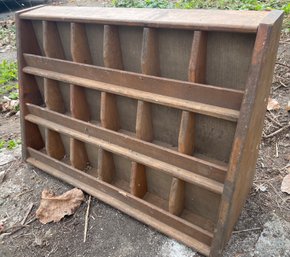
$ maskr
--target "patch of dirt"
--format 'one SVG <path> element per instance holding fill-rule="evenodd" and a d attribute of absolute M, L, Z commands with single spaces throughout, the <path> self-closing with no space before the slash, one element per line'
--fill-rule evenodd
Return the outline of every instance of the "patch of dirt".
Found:
<path fill-rule="evenodd" d="M 83 236 L 87 202 L 83 203 L 73 216 L 65 217 L 61 222 L 42 225 L 38 220 L 33 220 L 40 201 L 41 192 L 46 188 L 53 190 L 58 195 L 72 188 L 70 186 L 48 175 L 43 172 L 20 161 L 20 148 L 10 152 L 17 159 L 0 167 L 0 172 L 5 169 L 7 173 L 4 181 L 0 186 L 0 220 L 4 225 L 4 229 L 10 228 L 22 220 L 30 204 L 33 203 L 33 208 L 27 218 L 31 223 L 12 234 L 6 236 L 0 235 L 0 256 L 6 257 L 61 256 L 84 256 L 88 257 L 103 256 L 118 256 L 122 257 L 129 256 L 157 256 L 161 257 L 170 256 L 201 256 L 190 249 L 164 236 L 153 229 L 104 204 L 96 199 L 92 199 L 87 238 L 87 242 L 83 244 Z M 242 257 L 254 256 L 256 244 L 266 223 L 271 219 L 273 213 L 285 221 L 290 222 L 290 196 L 280 190 L 283 177 L 289 173 L 290 153 L 290 129 L 283 129 L 289 124 L 290 118 L 286 110 L 287 103 L 290 99 L 290 38 L 289 34 L 284 33 L 281 38 L 271 93 L 271 98 L 276 99 L 281 106 L 280 110 L 267 112 L 264 124 L 263 137 L 260 147 L 256 173 L 253 187 L 233 234 L 224 253 L 225 257 L 237 256 Z M 20 138 L 20 132 L 19 117 L 14 116 L 7 118 L 0 113 L 0 138 L 9 139 Z"/>

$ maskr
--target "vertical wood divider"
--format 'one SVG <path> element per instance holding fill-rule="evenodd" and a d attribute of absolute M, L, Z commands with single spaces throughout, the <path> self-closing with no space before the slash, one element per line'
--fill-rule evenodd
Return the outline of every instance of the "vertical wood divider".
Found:
<path fill-rule="evenodd" d="M 156 29 L 148 28 L 144 28 L 143 33 L 143 37 L 141 59 L 141 68 L 143 74 L 160 76 L 160 69 L 158 47 L 158 37 Z M 150 103 L 139 100 L 137 105 L 136 126 L 136 137 L 145 141 L 149 141 L 149 142 L 153 140 L 153 127 L 151 113 L 151 105 Z M 136 162 L 132 162 L 131 173 L 130 188 L 133 195 L 138 197 L 143 198 L 147 191 L 147 187 L 146 168 L 145 166 Z"/>
<path fill-rule="evenodd" d="M 71 23 L 71 52 L 73 61 L 76 62 L 88 64 L 92 64 L 92 60 L 87 37 L 85 26 L 85 24 L 77 23 Z M 91 117 L 90 112 L 90 108 L 88 102 L 86 98 L 85 89 L 81 87 L 74 85 L 70 85 L 70 105 L 72 117 L 85 121 L 89 121 Z M 85 169 L 89 161 L 88 156 L 86 149 L 85 144 L 77 139 L 71 138 L 70 141 L 70 159 L 72 166 L 78 169 L 83 170 Z"/>
<path fill-rule="evenodd" d="M 103 56 L 104 62 L 104 67 L 123 70 L 123 64 L 121 46 L 119 38 L 118 26 L 106 25 L 104 27 Z M 102 126 L 108 129 L 115 130 L 115 131 L 119 130 L 119 120 L 116 99 L 115 95 L 105 92 L 101 92 L 101 100 L 100 117 Z M 104 181 L 109 183 L 112 182 L 115 172 L 115 167 L 114 163 L 113 154 L 105 150 L 100 148 L 99 151 L 98 166 L 98 170 L 99 178 Z"/>
<path fill-rule="evenodd" d="M 25 117 L 29 112 L 27 108 L 26 103 L 32 103 L 38 105 L 43 105 L 43 99 L 40 92 L 36 81 L 34 76 L 23 73 L 22 70 L 25 66 L 25 61 L 22 53 L 30 53 L 38 55 L 41 55 L 41 51 L 37 41 L 34 29 L 31 21 L 27 20 L 21 20 L 19 15 L 25 11 L 20 11 L 16 13 L 16 26 L 17 40 L 18 72 L 19 94 L 21 108 L 20 109 L 20 114 L 22 141 L 22 154 L 24 161 L 28 156 L 27 147 L 31 147 L 38 150 L 42 149 L 45 145 L 44 140 L 43 140 L 38 126 L 32 123 L 25 120 Z"/>
<path fill-rule="evenodd" d="M 189 64 L 188 75 L 188 79 L 190 82 L 205 83 L 206 67 L 207 36 L 206 32 L 199 31 L 195 31 L 194 33 L 191 52 Z M 185 154 L 192 155 L 194 148 L 194 136 L 195 118 L 193 113 L 186 111 L 182 111 L 182 114 L 180 127 L 178 141 L 178 151 Z M 184 208 L 185 194 L 185 182 L 177 178 L 173 178 L 169 197 L 169 212 L 175 215 L 181 215 Z"/>
<path fill-rule="evenodd" d="M 43 37 L 44 51 L 46 56 L 53 58 L 65 59 L 64 52 L 60 38 L 56 23 L 48 21 L 43 21 Z M 44 93 L 45 103 L 48 109 L 61 113 L 65 113 L 65 108 L 58 82 L 54 80 L 44 78 Z M 60 134 L 52 130 L 46 129 L 45 134 L 46 150 L 49 156 L 58 159 L 62 159 L 65 155 L 65 151 L 63 143 Z"/>

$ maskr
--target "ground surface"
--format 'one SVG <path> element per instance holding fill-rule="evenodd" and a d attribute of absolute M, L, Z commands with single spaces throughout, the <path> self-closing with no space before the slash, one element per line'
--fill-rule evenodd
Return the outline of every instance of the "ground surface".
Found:
<path fill-rule="evenodd" d="M 0 172 L 5 170 L 6 174 L 3 183 L 0 182 L 0 221 L 4 226 L 4 232 L 14 232 L 10 234 L 0 233 L 0 256 L 7 257 L 13 256 L 18 257 L 48 256 L 61 257 L 72 256 L 99 257 L 116 256 L 120 257 L 139 256 L 178 257 L 201 256 L 190 249 L 166 237 L 161 234 L 95 199 L 92 200 L 91 205 L 87 242 L 83 243 L 85 217 L 87 202 L 83 203 L 73 216 L 67 217 L 60 222 L 55 224 L 42 225 L 39 221 L 34 219 L 35 212 L 39 204 L 41 192 L 46 187 L 57 193 L 63 193 L 72 187 L 22 162 L 19 147 L 11 151 L 2 148 L 0 155 Z M 285 109 L 290 97 L 290 70 L 289 66 L 290 54 L 290 36 L 284 33 L 281 39 L 271 94 L 271 97 L 277 100 L 281 107 L 278 111 L 267 112 L 257 166 L 257 172 L 252 190 L 230 241 L 224 253 L 224 257 L 246 257 L 250 256 L 265 257 L 283 257 L 290 256 L 290 196 L 281 192 L 280 188 L 283 177 L 289 173 L 290 151 L 290 131 L 286 129 L 275 135 L 265 138 L 273 133 L 289 124 L 290 118 Z M 15 116 L 9 117 L 3 112 L 0 116 L 0 139 L 10 140 L 20 137 L 19 117 Z M 0 59 L 15 59 L 15 50 L 11 49 L 0 54 Z M 31 202 L 33 207 L 26 220 L 29 225 L 20 228 L 16 226 L 23 220 Z M 82 1 L 69 1 L 79 3 Z"/>

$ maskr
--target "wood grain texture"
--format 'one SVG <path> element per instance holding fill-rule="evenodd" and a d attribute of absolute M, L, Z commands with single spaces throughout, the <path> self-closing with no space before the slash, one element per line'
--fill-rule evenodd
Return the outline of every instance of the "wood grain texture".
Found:
<path fill-rule="evenodd" d="M 116 26 L 105 25 L 104 28 L 103 53 L 103 58 L 105 67 L 116 69 L 123 69 L 123 65 L 121 48 L 118 29 Z M 117 108 L 116 97 L 115 95 L 105 92 L 101 92 L 101 104 L 100 115 L 101 125 L 106 128 L 117 131 L 120 127 L 119 122 L 119 117 Z M 110 183 L 113 180 L 115 172 L 115 166 L 113 156 L 111 153 L 104 150 L 101 147 L 99 150 L 98 167 L 99 177 L 105 181 Z"/>
<path fill-rule="evenodd" d="M 26 118 L 27 120 L 74 138 L 98 146 L 116 154 L 158 170 L 162 171 L 168 174 L 173 175 L 190 183 L 198 185 L 218 194 L 222 192 L 223 188 L 222 183 L 218 182 L 215 178 L 224 175 L 225 167 L 190 156 L 184 155 L 172 150 L 149 143 L 135 138 L 129 137 L 122 133 L 116 132 L 94 125 L 54 112 L 52 112 L 47 109 L 28 104 L 30 113 Z"/>
<path fill-rule="evenodd" d="M 31 21 L 21 20 L 20 18 L 20 14 L 31 9 L 23 11 L 16 12 L 16 24 L 17 46 L 18 74 L 19 91 L 20 105 L 20 117 L 22 140 L 22 156 L 25 161 L 27 157 L 27 147 L 31 147 L 35 149 L 40 149 L 44 147 L 44 143 L 38 126 L 32 123 L 25 121 L 24 116 L 28 114 L 28 110 L 25 103 L 32 103 L 38 105 L 43 105 L 43 99 L 39 90 L 34 76 L 29 75 L 22 72 L 22 69 L 25 65 L 25 61 L 23 55 L 24 52 L 29 53 L 40 55 L 41 53 Z M 28 39 L 27 35 L 31 35 Z"/>
<path fill-rule="evenodd" d="M 206 67 L 206 58 L 207 40 L 207 36 L 206 32 L 195 31 L 193 36 L 191 53 L 189 62 L 188 75 L 188 80 L 192 82 L 201 83 L 205 83 Z M 194 113 L 186 111 L 182 112 L 178 141 L 178 151 L 185 154 L 192 155 L 194 148 L 195 126 L 195 122 Z M 180 215 L 184 209 L 185 195 L 185 182 L 177 178 L 173 178 L 170 192 L 169 201 L 169 211 L 173 214 Z"/>
<path fill-rule="evenodd" d="M 283 15 L 280 11 L 274 11 L 263 22 L 259 27 L 255 44 L 248 78 L 246 87 L 246 91 L 241 110 L 241 116 L 238 123 L 226 180 L 225 183 L 225 190 L 223 194 L 217 226 L 211 250 L 211 257 L 222 256 L 222 250 L 229 238 L 243 206 L 245 202 L 253 180 L 258 152 L 258 149 L 261 138 L 264 117 L 266 110 L 267 101 L 270 89 L 280 34 Z"/>
<path fill-rule="evenodd" d="M 160 70 L 158 48 L 158 36 L 156 30 L 148 28 L 144 28 L 143 33 L 143 38 L 141 56 L 141 68 L 143 74 L 158 76 L 160 74 Z M 143 101 L 138 101 L 137 109 L 136 122 L 136 137 L 143 140 L 151 142 L 154 136 L 153 133 L 153 127 L 152 120 L 151 107 L 150 103 Z M 130 186 L 132 194 L 141 198 L 143 198 L 147 191 L 147 187 L 146 168 L 144 165 L 133 162 L 132 165 Z"/>
<path fill-rule="evenodd" d="M 71 54 L 74 62 L 89 64 L 93 63 L 92 62 L 91 53 L 90 54 L 87 36 L 84 24 L 72 23 L 71 26 Z M 71 84 L 70 87 L 70 104 L 71 112 L 73 117 L 85 121 L 89 121 L 91 116 L 90 113 L 90 107 L 88 102 L 86 98 L 85 89 L 81 87 Z M 89 161 L 87 151 L 84 143 L 80 141 L 76 140 L 72 138 L 70 142 L 70 159 L 72 166 L 78 169 L 83 170 L 85 169 Z"/>
<path fill-rule="evenodd" d="M 43 21 L 43 46 L 45 54 L 48 57 L 60 59 L 64 59 L 65 57 L 64 52 L 61 41 L 56 22 L 51 22 Z M 44 78 L 44 95 L 45 103 L 48 109 L 58 112 L 63 113 L 65 112 L 65 108 L 64 103 L 60 89 L 58 81 L 53 80 Z M 45 130 L 45 136 L 46 150 L 49 155 L 57 159 L 62 159 L 65 155 L 65 149 L 61 138 L 59 133 L 49 130 Z"/>
<path fill-rule="evenodd" d="M 26 19 L 36 19 L 53 20 L 73 22 L 81 22 L 103 24 L 109 24 L 135 26 L 141 26 L 162 28 L 163 27 L 167 28 L 199 30 L 233 31 L 255 33 L 261 20 L 268 15 L 268 12 L 242 11 L 200 10 L 156 9 L 129 8 L 129 10 L 126 8 L 105 8 L 79 7 L 61 7 L 47 6 L 21 15 L 21 18 Z"/>
<path fill-rule="evenodd" d="M 102 88 L 100 86 L 99 90 L 106 90 L 106 92 L 115 92 L 114 90 L 110 91 L 110 86 L 119 86 L 128 89 L 133 89 L 162 95 L 170 97 L 174 97 L 182 99 L 186 101 L 194 101 L 219 107 L 228 108 L 239 111 L 243 96 L 243 91 L 223 88 L 221 87 L 195 83 L 151 76 L 148 75 L 106 68 L 97 66 L 78 64 L 73 62 L 37 56 L 37 55 L 24 54 L 25 60 L 28 66 L 37 68 L 41 70 L 54 72 L 59 74 L 68 75 L 71 77 L 77 77 L 81 79 L 93 80 L 99 84 L 105 83 L 106 87 Z M 224 101 L 225 98 L 229 101 Z M 44 76 L 46 74 L 40 74 Z"/>

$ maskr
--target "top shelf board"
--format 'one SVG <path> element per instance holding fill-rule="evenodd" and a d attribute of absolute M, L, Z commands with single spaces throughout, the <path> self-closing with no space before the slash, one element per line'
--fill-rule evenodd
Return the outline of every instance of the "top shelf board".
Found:
<path fill-rule="evenodd" d="M 264 23 L 273 23 L 281 15 L 282 11 L 254 11 L 212 10 L 192 10 L 170 9 L 113 8 L 83 7 L 75 7 L 43 6 L 45 7 L 36 8 L 20 14 L 21 19 L 73 22 L 89 23 L 113 25 L 140 26 L 162 28 L 185 29 L 199 30 L 222 31 L 253 33 L 257 31 L 259 24 Z"/>

